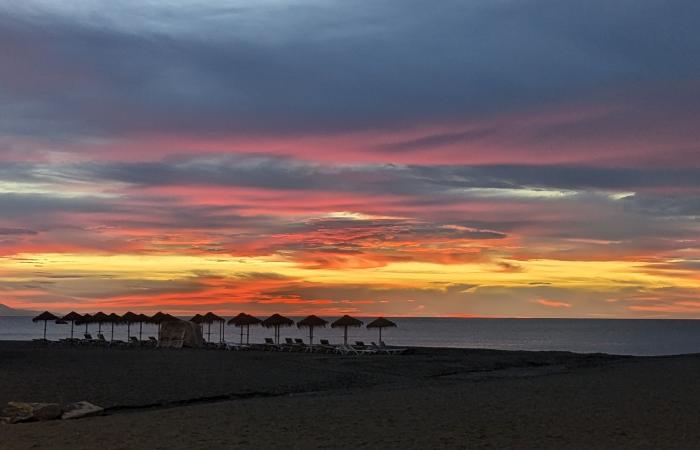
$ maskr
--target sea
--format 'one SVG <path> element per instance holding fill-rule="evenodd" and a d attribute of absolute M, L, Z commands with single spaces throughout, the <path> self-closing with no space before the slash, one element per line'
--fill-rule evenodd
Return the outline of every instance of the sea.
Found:
<path fill-rule="evenodd" d="M 700 353 L 700 320 L 572 319 L 508 319 L 474 318 L 391 318 L 398 326 L 382 330 L 382 338 L 388 345 L 403 346 L 472 348 L 540 351 L 555 350 L 585 353 L 602 353 L 646 356 Z M 33 323 L 30 317 L 0 317 L 0 340 L 29 340 L 42 337 L 43 332 L 43 322 Z M 363 328 L 349 328 L 349 341 L 378 342 L 378 333 L 376 329 Z M 343 329 L 317 328 L 314 332 L 314 340 L 327 339 L 332 343 L 342 343 Z M 70 325 L 59 325 L 49 322 L 47 328 L 47 338 L 53 340 L 70 337 Z M 114 326 L 114 339 L 126 340 L 128 331 L 133 336 L 139 336 L 139 324 L 134 324 L 129 331 L 125 325 Z M 273 337 L 273 330 L 259 327 L 251 327 L 251 342 L 263 343 L 264 337 Z M 281 337 L 302 338 L 308 341 L 308 329 L 282 328 Z M 229 342 L 238 342 L 240 338 L 239 329 L 232 326 L 225 326 L 224 339 Z M 144 324 L 141 332 L 143 340 L 150 336 L 158 336 L 155 325 Z M 110 324 L 103 324 L 101 330 L 107 339 L 111 338 L 112 329 Z M 219 342 L 218 327 L 212 325 L 209 339 Z M 76 337 L 82 337 L 86 327 L 75 325 L 74 332 Z M 88 330 L 94 337 L 98 331 L 98 324 L 89 324 Z M 204 336 L 208 338 L 208 326 L 204 324 Z"/>

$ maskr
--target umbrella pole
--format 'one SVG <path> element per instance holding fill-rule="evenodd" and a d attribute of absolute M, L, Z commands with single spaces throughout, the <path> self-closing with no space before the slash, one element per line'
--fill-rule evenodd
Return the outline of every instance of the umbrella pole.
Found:
<path fill-rule="evenodd" d="M 127 323 L 127 337 L 129 341 L 130 339 L 130 324 L 132 323 L 128 322 Z"/>
<path fill-rule="evenodd" d="M 112 322 L 111 325 L 111 335 L 110 342 L 113 342 L 114 330 L 114 322 Z"/>
<path fill-rule="evenodd" d="M 248 346 L 249 342 L 250 330 L 250 325 L 247 325 L 246 328 L 246 343 Z"/>
<path fill-rule="evenodd" d="M 241 324 L 240 331 L 240 343 L 242 346 L 243 342 L 243 338 L 244 332 L 243 327 Z"/>
<path fill-rule="evenodd" d="M 313 326 L 309 327 L 310 334 L 309 337 L 309 341 L 310 345 L 313 345 Z"/>
<path fill-rule="evenodd" d="M 73 339 L 74 333 L 73 331 L 74 323 L 75 322 L 71 321 L 71 342 Z"/>
<path fill-rule="evenodd" d="M 139 340 L 142 340 L 142 328 L 143 322 L 140 322 L 139 336 Z"/>
<path fill-rule="evenodd" d="M 46 334 L 47 326 L 47 322 L 45 319 L 44 324 L 44 332 L 43 337 L 45 341 L 46 339 Z"/>
<path fill-rule="evenodd" d="M 98 322 L 98 334 L 101 334 L 101 326 L 102 322 Z"/>
<path fill-rule="evenodd" d="M 89 333 L 88 332 L 88 325 L 89 325 L 86 321 L 85 328 L 85 334 Z"/>
<path fill-rule="evenodd" d="M 378 327 L 379 333 L 379 342 L 381 346 L 382 338 L 382 327 Z"/>
<path fill-rule="evenodd" d="M 346 325 L 344 328 L 344 344 L 347 345 L 348 329 L 348 328 Z"/>

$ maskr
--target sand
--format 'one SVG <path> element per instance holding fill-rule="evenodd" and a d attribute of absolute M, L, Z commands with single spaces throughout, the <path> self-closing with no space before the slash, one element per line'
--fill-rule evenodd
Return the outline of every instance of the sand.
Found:
<path fill-rule="evenodd" d="M 652 358 L 636 358 L 549 352 L 513 352 L 474 350 L 419 349 L 412 355 L 350 357 L 269 352 L 234 352 L 203 350 L 147 350 L 76 348 L 37 348 L 27 343 L 0 343 L 0 401 L 69 401 L 86 400 L 108 407 L 108 415 L 87 419 L 0 426 L 1 449 L 42 448 L 364 448 L 700 448 L 700 383 L 696 382 L 700 367 L 700 355 Z"/>

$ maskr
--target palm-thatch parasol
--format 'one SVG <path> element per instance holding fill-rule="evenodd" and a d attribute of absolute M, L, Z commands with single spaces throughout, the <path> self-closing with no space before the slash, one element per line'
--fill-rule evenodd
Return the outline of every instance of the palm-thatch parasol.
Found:
<path fill-rule="evenodd" d="M 143 340 L 142 339 L 142 335 L 143 323 L 149 323 L 151 319 L 147 316 L 144 314 L 138 314 L 139 320 L 139 341 Z"/>
<path fill-rule="evenodd" d="M 311 315 L 297 322 L 297 328 L 308 327 L 309 329 L 309 345 L 313 345 L 313 331 L 315 327 L 320 327 L 322 328 L 326 326 L 328 322 L 325 320 L 314 315 Z"/>
<path fill-rule="evenodd" d="M 111 343 L 114 339 L 114 328 L 115 324 L 119 325 L 123 323 L 121 317 L 115 313 L 110 313 L 108 316 L 108 321 L 111 325 L 111 335 L 110 339 Z"/>
<path fill-rule="evenodd" d="M 275 332 L 275 343 L 279 344 L 280 332 L 280 327 L 286 327 L 293 326 L 294 322 L 293 320 L 278 314 L 274 314 L 261 322 L 261 325 L 267 328 L 274 328 Z"/>
<path fill-rule="evenodd" d="M 379 341 L 381 345 L 382 339 L 382 329 L 390 327 L 397 327 L 397 324 L 383 317 L 380 317 L 367 324 L 366 328 L 377 328 L 379 333 Z"/>
<path fill-rule="evenodd" d="M 222 342 L 223 340 L 223 334 L 222 330 L 225 319 L 219 316 L 212 312 L 208 312 L 202 316 L 204 322 L 208 324 L 208 336 L 207 340 L 211 343 L 211 325 L 215 322 L 219 322 L 219 337 L 220 337 L 219 341 Z"/>
<path fill-rule="evenodd" d="M 110 321 L 110 319 L 108 315 L 101 311 L 96 313 L 92 316 L 92 321 L 98 323 L 98 334 L 101 334 L 101 327 L 102 323 L 106 323 Z"/>
<path fill-rule="evenodd" d="M 348 330 L 349 327 L 362 327 L 363 322 L 358 319 L 352 317 L 348 315 L 344 315 L 344 316 L 337 320 L 332 323 L 331 326 L 333 328 L 338 328 L 340 327 L 344 328 L 344 344 L 347 344 Z"/>
<path fill-rule="evenodd" d="M 203 327 L 204 319 L 202 315 L 200 314 L 196 314 L 196 315 L 192 317 L 189 321 L 194 323 L 198 325 L 202 331 L 202 335 L 203 333 Z"/>
<path fill-rule="evenodd" d="M 161 334 L 161 324 L 168 319 L 169 315 L 160 311 L 151 316 L 149 322 L 158 325 L 158 339 L 160 342 Z"/>
<path fill-rule="evenodd" d="M 123 314 L 121 318 L 123 322 L 127 324 L 127 339 L 130 340 L 130 327 L 132 323 L 137 323 L 141 321 L 142 320 L 140 316 L 130 311 L 129 311 L 124 314 Z"/>
<path fill-rule="evenodd" d="M 71 326 L 71 340 L 73 339 L 74 333 L 74 322 L 81 319 L 82 315 L 74 311 L 71 311 L 71 312 L 59 319 L 66 322 L 70 322 Z"/>
<path fill-rule="evenodd" d="M 89 331 L 88 327 L 91 322 L 92 322 L 93 316 L 87 313 L 86 313 L 79 319 L 75 321 L 76 325 L 85 325 L 85 333 L 86 335 Z"/>
<path fill-rule="evenodd" d="M 258 325 L 262 321 L 254 316 L 249 315 L 245 313 L 241 313 L 228 321 L 228 325 L 235 325 L 236 327 L 240 327 L 240 343 L 243 344 L 243 338 L 244 334 L 243 329 L 245 326 L 246 330 L 246 344 L 249 344 L 250 328 L 251 325 Z"/>
<path fill-rule="evenodd" d="M 46 340 L 47 323 L 48 321 L 52 321 L 59 320 L 59 317 L 47 311 L 45 311 L 32 319 L 32 321 L 35 322 L 44 321 L 43 339 Z"/>

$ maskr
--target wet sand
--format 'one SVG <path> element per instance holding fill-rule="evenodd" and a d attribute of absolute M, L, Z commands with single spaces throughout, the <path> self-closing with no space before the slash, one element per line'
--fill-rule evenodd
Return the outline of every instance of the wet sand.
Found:
<path fill-rule="evenodd" d="M 550 352 L 513 352 L 478 350 L 417 349 L 412 355 L 347 357 L 343 356 L 270 352 L 232 352 L 208 350 L 153 350 L 82 348 L 43 348 L 27 343 L 0 343 L 0 401 L 70 401 L 87 400 L 108 408 L 106 416 L 69 421 L 0 425 L 1 448 L 365 448 L 698 448 L 700 444 L 700 355 L 654 358 L 637 358 Z"/>

